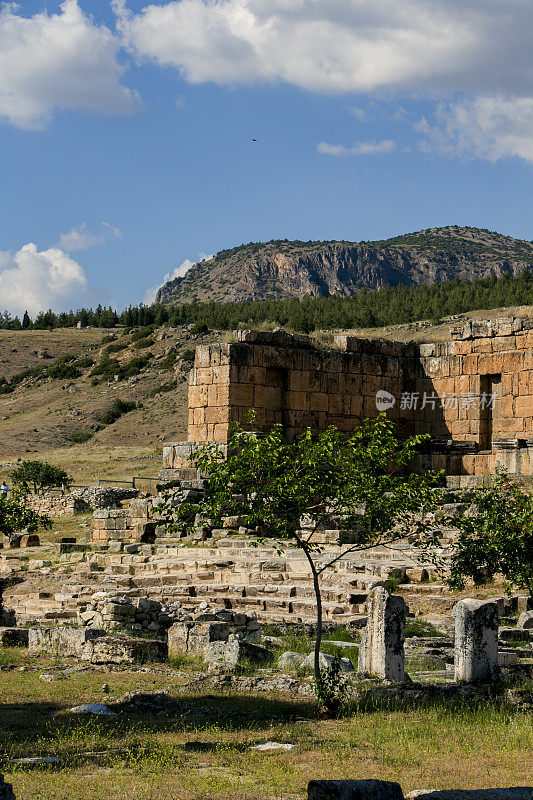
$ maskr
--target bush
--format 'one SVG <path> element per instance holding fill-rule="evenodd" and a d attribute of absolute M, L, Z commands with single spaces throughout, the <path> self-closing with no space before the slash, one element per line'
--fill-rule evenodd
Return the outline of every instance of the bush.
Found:
<path fill-rule="evenodd" d="M 68 437 L 70 442 L 75 443 L 83 443 L 91 439 L 94 434 L 94 431 L 86 430 L 78 431 L 74 432 Z"/>
<path fill-rule="evenodd" d="M 117 420 L 123 415 L 133 410 L 138 406 L 134 401 L 125 401 L 119 398 L 116 398 L 111 406 L 99 416 L 100 422 L 106 425 L 111 424 Z"/>
<path fill-rule="evenodd" d="M 156 328 L 155 324 L 149 326 L 143 327 L 131 334 L 131 341 L 134 342 L 140 340 L 149 336 L 153 333 Z"/>
<path fill-rule="evenodd" d="M 201 322 L 197 322 L 192 326 L 191 330 L 191 334 L 196 335 L 200 334 L 207 333 L 209 329 L 207 325 L 207 324 Z"/>
<path fill-rule="evenodd" d="M 142 338 L 135 341 L 134 348 L 137 349 L 141 349 L 152 346 L 155 342 L 154 338 L 149 337 L 145 337 L 147 338 Z"/>
<path fill-rule="evenodd" d="M 165 384 L 160 385 L 155 387 L 150 391 L 149 396 L 152 397 L 160 393 L 165 393 L 174 390 L 176 387 L 176 381 L 172 381 Z"/>
<path fill-rule="evenodd" d="M 183 361 L 194 362 L 195 358 L 195 349 L 185 349 L 181 354 L 181 358 Z"/>
<path fill-rule="evenodd" d="M 65 471 L 46 462 L 42 462 L 37 461 L 23 461 L 12 473 L 12 478 L 14 485 L 25 490 L 32 489 L 35 494 L 45 489 L 64 485 L 67 486 L 71 483 L 71 480 Z"/>
<path fill-rule="evenodd" d="M 129 346 L 129 342 L 117 342 L 110 344 L 105 348 L 105 352 L 110 353 L 114 353 L 119 352 L 125 349 Z"/>

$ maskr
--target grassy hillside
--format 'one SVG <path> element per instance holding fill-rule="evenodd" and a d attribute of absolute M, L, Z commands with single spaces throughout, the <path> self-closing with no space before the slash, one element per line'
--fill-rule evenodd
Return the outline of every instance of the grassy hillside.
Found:
<path fill-rule="evenodd" d="M 26 378 L 7 393 L 0 393 L 0 478 L 8 477 L 17 460 L 31 458 L 48 460 L 66 469 L 77 483 L 92 484 L 99 479 L 131 480 L 133 475 L 156 477 L 161 467 L 161 450 L 163 442 L 185 440 L 187 435 L 187 378 L 194 349 L 199 344 L 230 340 L 231 334 L 220 332 L 191 333 L 191 326 L 172 327 L 164 326 L 125 333 L 121 331 L 58 329 L 51 331 L 0 331 L 0 347 L 4 357 L 0 376 L 12 377 L 27 367 L 40 370 L 35 376 Z M 436 324 L 427 321 L 374 328 L 345 329 L 355 335 L 405 340 L 431 341 L 448 339 L 451 322 Z M 45 373 L 64 363 L 61 354 L 73 359 L 67 365 L 90 359 L 94 364 L 81 369 L 77 378 L 52 378 Z M 533 317 L 533 306 L 496 309 L 465 314 L 463 318 L 488 318 L 509 315 Z M 110 423 L 101 422 L 117 399 L 137 406 Z M 334 332 L 320 331 L 313 334 L 319 346 L 332 346 Z M 146 362 L 135 375 L 123 376 L 139 358 Z M 44 359 L 39 355 L 44 349 L 53 357 Z M 92 374 L 103 370 L 102 363 L 109 374 Z"/>

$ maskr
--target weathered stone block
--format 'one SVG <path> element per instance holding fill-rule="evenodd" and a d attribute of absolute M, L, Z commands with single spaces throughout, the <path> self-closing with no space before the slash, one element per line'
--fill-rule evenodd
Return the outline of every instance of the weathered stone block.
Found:
<path fill-rule="evenodd" d="M 388 680 L 401 682 L 405 679 L 404 664 L 404 654 L 405 622 L 407 607 L 402 597 L 392 596 L 382 587 L 377 587 L 370 594 L 367 602 L 368 614 L 367 626 L 364 633 L 359 654 L 359 660 L 358 671 L 379 677 Z"/>
<path fill-rule="evenodd" d="M 140 664 L 154 662 L 162 662 L 166 660 L 168 652 L 166 642 L 153 639 L 132 638 L 123 636 L 103 636 L 86 643 L 81 654 L 82 660 L 95 664 Z"/>
<path fill-rule="evenodd" d="M 43 652 L 65 656 L 82 656 L 85 645 L 105 635 L 105 631 L 101 630 L 58 626 L 53 628 L 47 628 L 37 627 L 28 629 L 28 653 L 37 654 Z"/>
<path fill-rule="evenodd" d="M 466 599 L 458 602 L 452 611 L 455 618 L 455 647 L 454 660 L 456 681 L 462 681 L 470 683 L 492 679 L 497 671 L 498 663 L 498 611 L 496 602 L 478 600 L 474 599 Z"/>
<path fill-rule="evenodd" d="M 316 780 L 308 783 L 308 800 L 404 800 L 402 788 L 398 783 L 376 780 Z"/>

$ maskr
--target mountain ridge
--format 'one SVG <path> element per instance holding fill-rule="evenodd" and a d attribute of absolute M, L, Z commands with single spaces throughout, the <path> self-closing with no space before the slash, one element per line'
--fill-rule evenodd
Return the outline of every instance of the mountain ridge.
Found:
<path fill-rule="evenodd" d="M 340 240 L 308 242 L 281 240 L 243 245 L 217 253 L 212 259 L 195 264 L 183 277 L 176 278 L 163 285 L 157 293 L 156 302 L 229 301 L 281 299 L 309 296 L 351 296 L 364 289 L 376 290 L 386 286 L 430 284 L 453 279 L 467 280 L 494 275 L 499 278 L 505 273 L 516 275 L 533 265 L 533 243 L 474 227 L 447 226 L 440 228 L 432 228 L 379 241 L 348 242 Z"/>

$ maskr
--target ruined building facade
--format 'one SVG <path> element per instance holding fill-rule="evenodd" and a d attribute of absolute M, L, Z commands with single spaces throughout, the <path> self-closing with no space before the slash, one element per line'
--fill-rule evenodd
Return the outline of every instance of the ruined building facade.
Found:
<path fill-rule="evenodd" d="M 404 434 L 428 433 L 432 436 L 431 448 L 422 465 L 446 470 L 452 485 L 465 485 L 494 473 L 499 464 L 527 485 L 533 483 L 533 321 L 519 318 L 504 318 L 487 322 L 469 322 L 452 330 L 451 341 L 423 345 L 337 335 L 334 349 L 318 348 L 308 336 L 292 336 L 283 331 L 270 332 L 238 331 L 237 342 L 198 347 L 190 378 L 189 397 L 188 443 L 166 443 L 164 450 L 164 469 L 170 470 L 187 466 L 187 455 L 206 442 L 227 443 L 232 421 L 244 422 L 248 410 L 254 408 L 257 426 L 265 430 L 280 422 L 289 441 L 309 426 L 321 430 L 332 424 L 349 434 L 365 417 L 374 417 L 383 409 Z"/>

